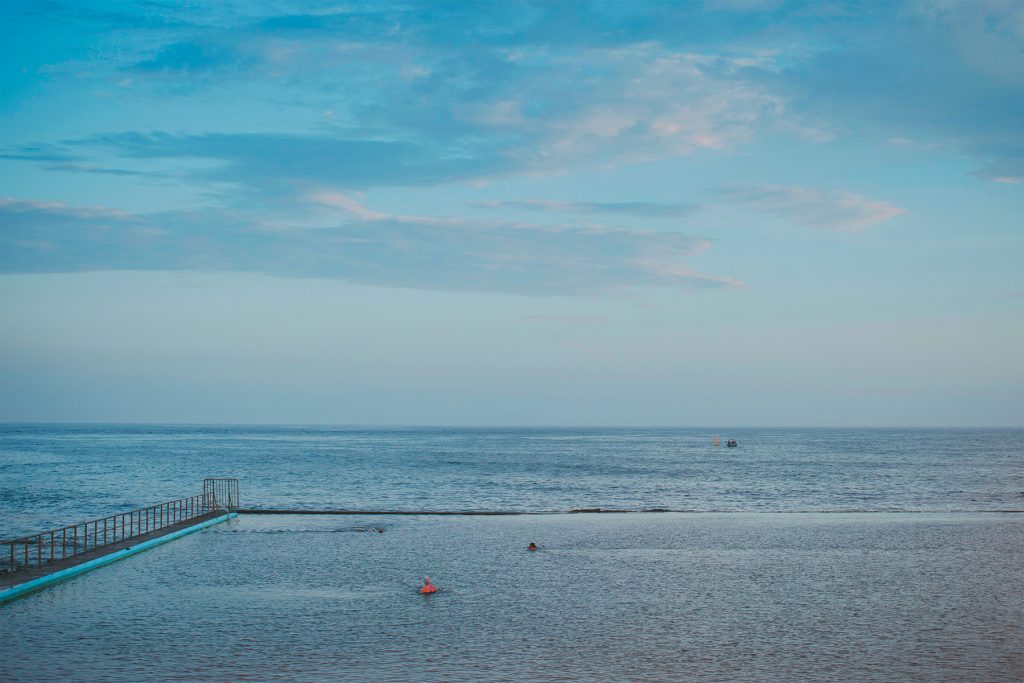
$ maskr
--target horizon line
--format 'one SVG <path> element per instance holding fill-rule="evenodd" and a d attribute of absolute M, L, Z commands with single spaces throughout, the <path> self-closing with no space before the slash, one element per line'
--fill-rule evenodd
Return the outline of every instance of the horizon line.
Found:
<path fill-rule="evenodd" d="M 314 427 L 400 429 L 706 429 L 710 430 L 747 429 L 902 429 L 912 430 L 975 429 L 1024 430 L 1024 425 L 773 425 L 769 424 L 723 425 L 608 424 L 531 424 L 525 423 L 487 424 L 413 423 L 336 423 L 321 422 L 299 423 L 277 422 L 237 422 L 85 421 L 49 420 L 33 421 L 0 419 L 0 428 L 10 426 L 150 426 L 173 427 L 260 427 L 305 428 Z"/>

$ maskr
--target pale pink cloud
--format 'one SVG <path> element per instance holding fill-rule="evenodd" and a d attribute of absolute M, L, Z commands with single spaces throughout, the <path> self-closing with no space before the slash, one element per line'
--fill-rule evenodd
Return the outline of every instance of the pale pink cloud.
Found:
<path fill-rule="evenodd" d="M 761 213 L 788 219 L 805 226 L 841 232 L 859 232 L 908 212 L 904 209 L 883 201 L 875 200 L 850 192 L 839 190 L 824 190 L 798 186 L 755 185 L 734 187 L 723 194 L 728 201 L 745 206 Z"/>

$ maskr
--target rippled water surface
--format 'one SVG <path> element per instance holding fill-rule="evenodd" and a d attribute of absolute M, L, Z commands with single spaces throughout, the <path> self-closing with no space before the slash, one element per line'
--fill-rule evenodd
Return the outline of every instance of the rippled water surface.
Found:
<path fill-rule="evenodd" d="M 0 607 L 0 679 L 14 681 L 897 681 L 1024 681 L 1023 514 L 1024 480 L 1021 430 L 731 430 L 718 435 L 739 440 L 738 448 L 711 447 L 715 430 L 431 429 L 4 425 L 0 434 L 0 535 L 10 536 L 194 493 L 206 476 L 237 476 L 246 507 L 563 512 L 583 508 L 680 511 L 631 514 L 542 514 L 504 517 L 244 515 Z M 432 597 L 414 592 L 426 573 L 442 588 Z"/>
<path fill-rule="evenodd" d="M 1024 675 L 1020 562 L 1024 536 L 1014 514 L 651 514 L 641 515 L 567 515 L 487 518 L 243 516 L 1 607 L 7 680 L 126 681 L 328 681 L 628 681 L 1020 681 Z M 433 596 L 418 596 L 415 584 L 427 573 L 442 590 Z M 524 551 L 530 541 L 540 544 L 539 553 Z"/>
<path fill-rule="evenodd" d="M 806 430 L 737 429 L 719 433 L 723 447 L 712 448 L 714 429 L 363 429 L 359 428 L 3 425 L 0 456 L 0 535 L 26 532 L 194 493 L 208 475 L 240 477 L 244 505 L 295 508 L 564 511 L 576 508 L 666 509 L 692 511 L 981 511 L 1024 509 L 1024 433 L 1020 430 Z M 738 439 L 738 448 L 724 448 L 725 438 Z"/>

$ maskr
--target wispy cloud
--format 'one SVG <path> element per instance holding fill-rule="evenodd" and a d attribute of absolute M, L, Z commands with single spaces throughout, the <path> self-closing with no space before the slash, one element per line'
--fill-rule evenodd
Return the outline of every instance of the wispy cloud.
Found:
<path fill-rule="evenodd" d="M 119 176 L 134 177 L 166 178 L 167 174 L 149 171 L 140 171 L 127 169 L 98 167 L 90 164 L 66 163 L 55 163 L 43 167 L 47 170 L 74 173 L 82 173 Z"/>
<path fill-rule="evenodd" d="M 71 207 L 59 204 L 8 199 L 0 201 L 0 269 L 4 272 L 75 272 L 95 270 L 188 270 L 256 272 L 287 277 L 340 279 L 352 282 L 393 287 L 493 291 L 535 295 L 558 294 L 600 295 L 637 287 L 734 287 L 737 281 L 696 273 L 684 264 L 689 257 L 708 248 L 706 240 L 682 234 L 639 230 L 438 220 L 412 216 L 396 216 L 364 208 L 358 201 L 320 194 L 317 199 L 344 212 L 330 224 L 312 228 L 283 227 L 242 212 L 167 212 L 140 216 L 94 207 Z"/>
<path fill-rule="evenodd" d="M 341 187 L 356 190 L 377 186 L 427 186 L 498 173 L 502 164 L 493 151 L 481 150 L 473 155 L 452 155 L 425 141 L 338 138 L 320 135 L 262 134 L 211 134 L 189 135 L 123 133 L 97 135 L 81 139 L 43 145 L 18 146 L 0 151 L 0 158 L 38 161 L 55 170 L 108 174 L 110 170 L 96 164 L 97 159 L 150 163 L 176 162 L 175 176 L 179 181 L 208 186 L 211 182 L 228 183 L 239 203 L 286 201 L 300 189 L 326 186 Z"/>
<path fill-rule="evenodd" d="M 202 183 L 212 178 L 263 190 L 297 180 L 355 188 L 436 184 L 527 172 L 556 171 L 582 166 L 605 167 L 708 150 L 729 150 L 752 139 L 760 122 L 787 116 L 783 102 L 760 85 L 735 77 L 733 58 L 680 50 L 632 30 L 606 32 L 600 41 L 572 24 L 583 18 L 613 27 L 616 22 L 594 7 L 566 3 L 533 5 L 528 13 L 506 10 L 508 28 L 496 32 L 492 21 L 470 8 L 433 6 L 429 12 L 394 6 L 330 13 L 257 17 L 231 31 L 183 31 L 175 41 L 146 45 L 132 62 L 118 66 L 115 83 L 122 82 L 125 70 L 133 74 L 131 92 L 178 98 L 239 90 L 332 114 L 320 129 L 270 133 L 114 131 L 51 144 L 4 150 L 8 158 L 43 161 L 65 160 L 104 168 L 126 158 L 216 161 L 218 169 L 197 168 L 191 180 Z M 652 19 L 659 14 L 678 27 L 688 26 L 683 16 L 701 13 L 650 7 L 641 16 L 646 29 L 666 38 L 673 35 Z M 452 21 L 464 28 L 466 36 L 452 34 Z"/>
<path fill-rule="evenodd" d="M 737 186 L 723 191 L 722 196 L 725 201 L 745 206 L 753 210 L 792 221 L 798 224 L 813 228 L 843 232 L 858 232 L 906 213 L 906 210 L 883 201 L 873 200 L 850 192 L 835 190 L 823 190 L 797 186 L 756 185 L 752 186 Z"/>
<path fill-rule="evenodd" d="M 526 320 L 540 322 L 548 322 L 577 325 L 581 324 L 588 325 L 605 322 L 608 320 L 604 317 L 598 316 L 564 315 L 547 315 L 538 314 L 534 315 L 529 315 L 521 316 L 521 319 Z"/>
<path fill-rule="evenodd" d="M 184 41 L 162 46 L 153 57 L 139 61 L 130 67 L 134 70 L 152 73 L 166 73 L 190 75 L 216 70 L 223 67 L 246 68 L 247 57 L 231 45 L 221 42 Z"/>
<path fill-rule="evenodd" d="M 383 220 L 395 218 L 390 214 L 369 209 L 353 198 L 343 193 L 329 190 L 318 190 L 308 194 L 307 198 L 310 202 L 343 210 L 352 214 L 363 220 Z"/>
<path fill-rule="evenodd" d="M 64 203 L 53 201 L 21 200 L 9 197 L 2 197 L 0 201 L 0 209 L 9 217 L 16 219 L 20 216 L 45 214 L 56 217 L 78 219 L 105 219 L 128 220 L 133 219 L 132 215 L 122 210 L 100 206 L 68 205 Z"/>
<path fill-rule="evenodd" d="M 617 214 L 656 218 L 674 218 L 688 215 L 700 208 L 697 204 L 689 203 L 628 202 L 580 202 L 533 199 L 503 201 L 499 200 L 489 200 L 471 203 L 475 207 L 491 209 L 512 209 L 562 213 L 593 214 Z"/>
<path fill-rule="evenodd" d="M 823 40 L 849 29 L 851 21 L 857 24 L 857 38 L 840 49 L 829 48 L 804 55 L 779 72 L 747 73 L 748 77 L 763 84 L 774 83 L 770 90 L 786 99 L 788 107 L 816 119 L 880 131 L 895 145 L 913 145 L 907 131 L 935 143 L 956 148 L 980 165 L 974 174 L 986 178 L 1024 176 L 1024 150 L 1020 143 L 1021 113 L 1024 109 L 1024 71 L 1021 60 L 1021 46 L 1024 41 L 1024 8 L 1019 3 L 996 0 L 978 0 L 974 2 L 881 3 L 870 12 L 854 12 L 842 23 L 823 21 L 816 29 Z M 798 30 L 799 23 L 792 23 L 788 30 Z"/>
<path fill-rule="evenodd" d="M 83 58 L 74 76 L 112 90 L 130 73 L 132 93 L 142 97 L 243 97 L 317 112 L 321 130 L 296 125 L 261 134 L 191 129 L 173 136 L 116 131 L 69 142 L 64 149 L 103 169 L 118 165 L 102 155 L 219 160 L 219 179 L 266 188 L 276 176 L 361 188 L 386 185 L 426 185 L 524 172 L 598 166 L 741 148 L 763 131 L 780 131 L 817 143 L 839 138 L 853 125 L 878 129 L 886 138 L 900 139 L 908 131 L 955 146 L 980 162 L 979 174 L 992 179 L 1024 176 L 1024 160 L 1018 140 L 1024 78 L 1020 75 L 1021 9 L 1011 2 L 873 4 L 870 12 L 838 2 L 816 7 L 772 0 L 728 0 L 721 3 L 645 3 L 630 6 L 584 2 L 529 2 L 481 8 L 479 4 L 357 3 L 332 8 L 285 2 L 245 9 L 219 3 L 123 6 L 116 12 L 86 11 L 58 3 L 38 3 L 19 12 L 28 32 L 48 23 L 77 22 L 123 32 L 118 49 Z M 42 145 L 6 157 L 54 161 Z M 211 176 L 198 171 L 192 180 L 203 183 Z"/>

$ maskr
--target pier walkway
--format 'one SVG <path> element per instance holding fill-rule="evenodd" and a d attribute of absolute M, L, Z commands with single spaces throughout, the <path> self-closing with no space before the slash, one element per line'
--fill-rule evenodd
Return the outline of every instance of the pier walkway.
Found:
<path fill-rule="evenodd" d="M 160 503 L 0 542 L 7 549 L 0 558 L 0 603 L 69 578 L 237 515 L 239 496 L 238 479 L 205 479 L 202 494 Z"/>
<path fill-rule="evenodd" d="M 129 538 L 97 547 L 62 559 L 58 558 L 52 561 L 46 560 L 43 564 L 20 567 L 17 572 L 0 574 L 0 590 L 31 581 L 67 569 L 85 564 L 99 558 L 125 550 L 149 541 L 173 534 L 182 530 L 222 516 L 225 512 L 218 510 L 211 511 L 165 527 Z"/>

